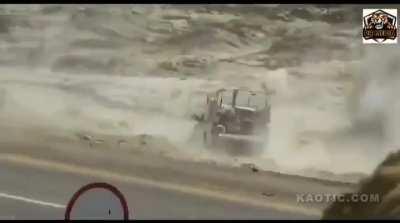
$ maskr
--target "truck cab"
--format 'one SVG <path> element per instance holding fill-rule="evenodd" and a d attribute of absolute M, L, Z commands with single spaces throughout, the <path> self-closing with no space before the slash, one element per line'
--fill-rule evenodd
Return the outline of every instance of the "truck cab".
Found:
<path fill-rule="evenodd" d="M 268 100 L 267 94 L 263 91 L 253 91 L 245 89 L 233 88 L 235 89 L 220 89 L 214 94 L 207 96 L 208 111 L 205 119 L 208 124 L 207 130 L 204 133 L 204 141 L 214 144 L 222 139 L 222 138 L 235 141 L 247 141 L 259 143 L 263 143 L 265 138 L 265 133 L 268 132 L 268 125 L 270 121 L 270 111 L 271 107 Z"/>

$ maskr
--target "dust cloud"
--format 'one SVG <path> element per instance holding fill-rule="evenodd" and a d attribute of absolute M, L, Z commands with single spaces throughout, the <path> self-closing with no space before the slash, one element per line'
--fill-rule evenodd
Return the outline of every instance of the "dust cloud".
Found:
<path fill-rule="evenodd" d="M 352 71 L 350 82 L 342 87 L 346 90 L 342 102 L 330 107 L 331 111 L 321 112 L 322 109 L 313 109 L 312 103 L 318 103 L 318 85 L 314 81 L 312 91 L 315 91 L 315 95 L 308 95 L 296 102 L 283 103 L 291 92 L 285 92 L 285 99 L 279 100 L 281 104 L 274 107 L 271 125 L 271 141 L 266 151 L 266 156 L 272 156 L 275 160 L 289 171 L 304 169 L 310 172 L 324 169 L 331 172 L 342 173 L 358 172 L 368 174 L 372 173 L 376 166 L 391 152 L 399 149 L 399 100 L 397 96 L 400 84 L 398 74 L 399 66 L 397 61 L 398 55 L 398 47 L 388 46 L 363 46 L 363 57 L 345 70 Z M 335 103 L 334 94 L 323 99 L 320 103 Z M 338 108 L 338 104 L 342 105 L 340 111 Z"/>

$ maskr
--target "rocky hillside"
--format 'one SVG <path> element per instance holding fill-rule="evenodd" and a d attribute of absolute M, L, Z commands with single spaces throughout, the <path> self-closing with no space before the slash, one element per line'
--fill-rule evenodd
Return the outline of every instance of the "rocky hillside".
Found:
<path fill-rule="evenodd" d="M 101 73 L 111 75 L 185 75 L 215 78 L 220 74 L 229 73 L 238 67 L 249 66 L 262 70 L 298 66 L 306 62 L 314 62 L 352 59 L 357 52 L 352 38 L 358 38 L 358 30 L 351 28 L 351 23 L 359 20 L 350 13 L 352 8 L 348 7 L 341 9 L 333 6 L 329 8 L 313 6 L 302 7 L 287 5 L 280 6 L 274 5 L 217 5 L 213 6 L 201 5 L 114 5 L 105 7 L 93 5 L 39 5 L 35 7 L 25 8 L 13 5 L 2 8 L 3 12 L 0 18 L 0 27 L 3 54 L 0 61 L 3 66 L 16 64 L 33 67 L 48 66 L 54 71 L 79 73 L 84 72 Z"/>

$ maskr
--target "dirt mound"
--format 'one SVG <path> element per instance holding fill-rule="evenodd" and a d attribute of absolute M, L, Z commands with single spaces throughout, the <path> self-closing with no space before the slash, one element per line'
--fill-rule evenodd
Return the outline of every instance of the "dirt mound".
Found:
<path fill-rule="evenodd" d="M 154 135 L 142 134 L 130 136 L 125 136 L 93 133 L 85 132 L 79 132 L 75 134 L 76 138 L 82 143 L 86 144 L 90 149 L 96 149 L 105 150 L 116 149 L 123 150 L 135 153 L 140 152 L 152 153 L 157 155 L 168 156 L 172 156 L 177 154 L 177 147 L 172 143 L 166 137 L 158 135 Z"/>
<path fill-rule="evenodd" d="M 388 155 L 386 159 L 379 165 L 371 177 L 361 182 L 359 188 L 356 192 L 344 194 L 344 199 L 350 200 L 354 194 L 359 195 L 377 195 L 378 200 L 365 202 L 335 202 L 324 211 L 323 215 L 323 219 L 397 219 L 400 213 L 399 205 L 400 193 L 399 187 L 400 183 L 400 152 L 396 152 Z"/>

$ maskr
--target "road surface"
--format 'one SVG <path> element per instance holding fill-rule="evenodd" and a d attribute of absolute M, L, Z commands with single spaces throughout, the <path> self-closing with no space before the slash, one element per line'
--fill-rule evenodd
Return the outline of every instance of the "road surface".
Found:
<path fill-rule="evenodd" d="M 74 193 L 82 186 L 94 182 L 107 182 L 117 187 L 124 195 L 127 200 L 130 212 L 131 219 L 309 219 L 313 217 L 304 215 L 291 213 L 225 201 L 201 196 L 182 193 L 175 191 L 157 188 L 151 188 L 137 184 L 97 178 L 92 176 L 62 172 L 57 170 L 46 170 L 14 163 L 2 160 L 0 163 L 0 175 L 1 179 L 0 190 L 0 219 L 63 219 L 66 205 Z"/>

